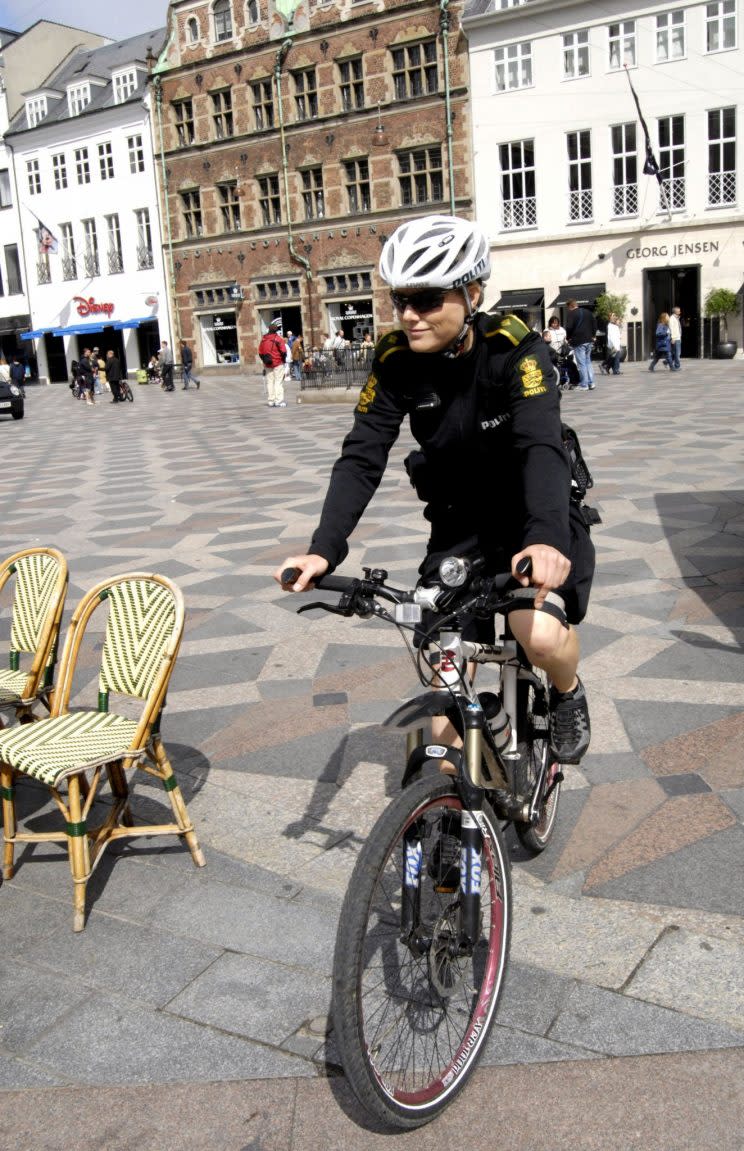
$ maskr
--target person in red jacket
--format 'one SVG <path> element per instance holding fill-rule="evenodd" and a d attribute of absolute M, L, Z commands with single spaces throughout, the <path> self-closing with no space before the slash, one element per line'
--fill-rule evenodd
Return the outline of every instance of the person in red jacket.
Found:
<path fill-rule="evenodd" d="M 281 334 L 282 318 L 272 320 L 268 331 L 261 339 L 258 350 L 259 357 L 264 365 L 268 399 L 268 406 L 283 408 L 287 406 L 284 397 L 284 382 L 286 371 L 286 364 L 287 346 Z"/>

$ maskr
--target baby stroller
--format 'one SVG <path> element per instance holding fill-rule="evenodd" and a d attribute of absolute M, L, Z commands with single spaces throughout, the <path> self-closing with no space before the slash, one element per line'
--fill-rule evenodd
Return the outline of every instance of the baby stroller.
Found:
<path fill-rule="evenodd" d="M 565 341 L 557 351 L 557 362 L 556 366 L 559 374 L 559 389 L 565 392 L 574 388 L 579 384 L 580 374 L 573 353 L 572 347 Z"/>

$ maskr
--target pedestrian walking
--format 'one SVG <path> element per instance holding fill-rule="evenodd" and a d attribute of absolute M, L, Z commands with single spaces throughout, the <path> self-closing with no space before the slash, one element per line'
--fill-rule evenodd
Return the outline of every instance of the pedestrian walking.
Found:
<path fill-rule="evenodd" d="M 606 353 L 604 361 L 600 364 L 600 370 L 605 374 L 612 374 L 616 376 L 621 374 L 619 367 L 621 347 L 621 335 L 618 317 L 615 313 L 611 313 L 608 321 L 606 335 Z"/>
<path fill-rule="evenodd" d="M 286 344 L 280 333 L 282 321 L 280 317 L 272 320 L 268 331 L 261 339 L 258 350 L 259 357 L 264 365 L 264 369 L 269 407 L 279 407 L 283 408 L 287 406 L 284 397 L 284 381 L 286 373 Z"/>
<path fill-rule="evenodd" d="M 663 359 L 670 371 L 673 370 L 671 347 L 671 338 L 669 324 L 669 314 L 663 311 L 659 317 L 655 332 L 655 347 L 648 370 L 653 372 L 659 360 Z"/>
<path fill-rule="evenodd" d="M 591 358 L 591 353 L 597 329 L 597 323 L 596 318 L 590 310 L 579 306 L 575 299 L 569 299 L 567 303 L 568 314 L 566 324 L 567 341 L 573 350 L 579 373 L 578 389 L 591 390 L 595 387 Z"/>
<path fill-rule="evenodd" d="M 293 380 L 300 381 L 301 379 L 302 366 L 305 359 L 304 341 L 302 335 L 298 334 L 293 341 L 291 352 L 291 358 L 290 373 Z"/>
<path fill-rule="evenodd" d="M 91 406 L 95 405 L 94 394 L 94 371 L 92 354 L 90 348 L 84 348 L 83 353 L 78 362 L 78 371 L 81 382 L 86 405 Z"/>
<path fill-rule="evenodd" d="M 163 390 L 170 392 L 174 390 L 173 376 L 174 364 L 173 352 L 168 345 L 167 341 L 162 341 L 159 359 Z"/>
<path fill-rule="evenodd" d="M 122 370 L 120 361 L 113 350 L 109 348 L 104 367 L 105 377 L 109 385 L 112 395 L 111 403 L 118 403 L 122 402 L 120 387 L 122 376 Z"/>
<path fill-rule="evenodd" d="M 681 354 L 682 329 L 681 322 L 681 310 L 679 306 L 674 306 L 669 318 L 672 366 L 673 370 L 681 370 L 680 358 Z"/>
<path fill-rule="evenodd" d="M 193 362 L 193 354 L 186 341 L 181 340 L 181 359 L 183 370 L 183 386 L 182 390 L 187 390 L 192 381 L 199 391 L 201 381 L 192 376 Z"/>

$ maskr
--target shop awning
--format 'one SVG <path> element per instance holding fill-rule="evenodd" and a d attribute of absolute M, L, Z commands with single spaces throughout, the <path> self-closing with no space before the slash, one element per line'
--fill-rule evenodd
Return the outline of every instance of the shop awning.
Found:
<path fill-rule="evenodd" d="M 104 328 L 104 324 L 94 324 L 92 325 L 74 325 L 66 327 L 52 329 L 53 336 L 79 335 L 85 336 L 89 334 L 95 334 L 103 332 Z"/>
<path fill-rule="evenodd" d="M 157 320 L 157 316 L 149 315 L 148 316 L 130 319 L 123 321 L 115 321 L 110 326 L 116 330 L 135 328 L 145 323 L 152 321 Z"/>
<path fill-rule="evenodd" d="M 558 297 L 553 302 L 553 306 L 563 306 L 571 299 L 575 299 L 577 304 L 590 307 L 594 305 L 596 298 L 606 292 L 606 283 L 564 285 L 560 286 Z"/>
<path fill-rule="evenodd" d="M 489 310 L 490 312 L 521 309 L 541 308 L 544 303 L 544 291 L 541 287 L 532 289 L 510 290 L 504 291 L 499 299 Z"/>
<path fill-rule="evenodd" d="M 40 330 L 34 330 L 26 332 L 20 334 L 20 338 L 24 340 L 29 340 L 39 338 L 45 334 L 48 329 L 44 329 Z"/>

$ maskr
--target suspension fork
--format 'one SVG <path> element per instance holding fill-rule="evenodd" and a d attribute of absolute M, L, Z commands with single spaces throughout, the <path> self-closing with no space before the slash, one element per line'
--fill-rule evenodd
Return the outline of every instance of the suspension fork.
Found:
<path fill-rule="evenodd" d="M 471 954 L 480 934 L 481 881 L 483 838 L 476 814 L 482 810 L 484 790 L 481 770 L 483 713 L 477 699 L 466 706 L 465 713 L 465 771 L 461 773 L 459 788 L 463 804 L 461 819 L 460 900 L 461 906 L 459 948 L 461 953 Z"/>

